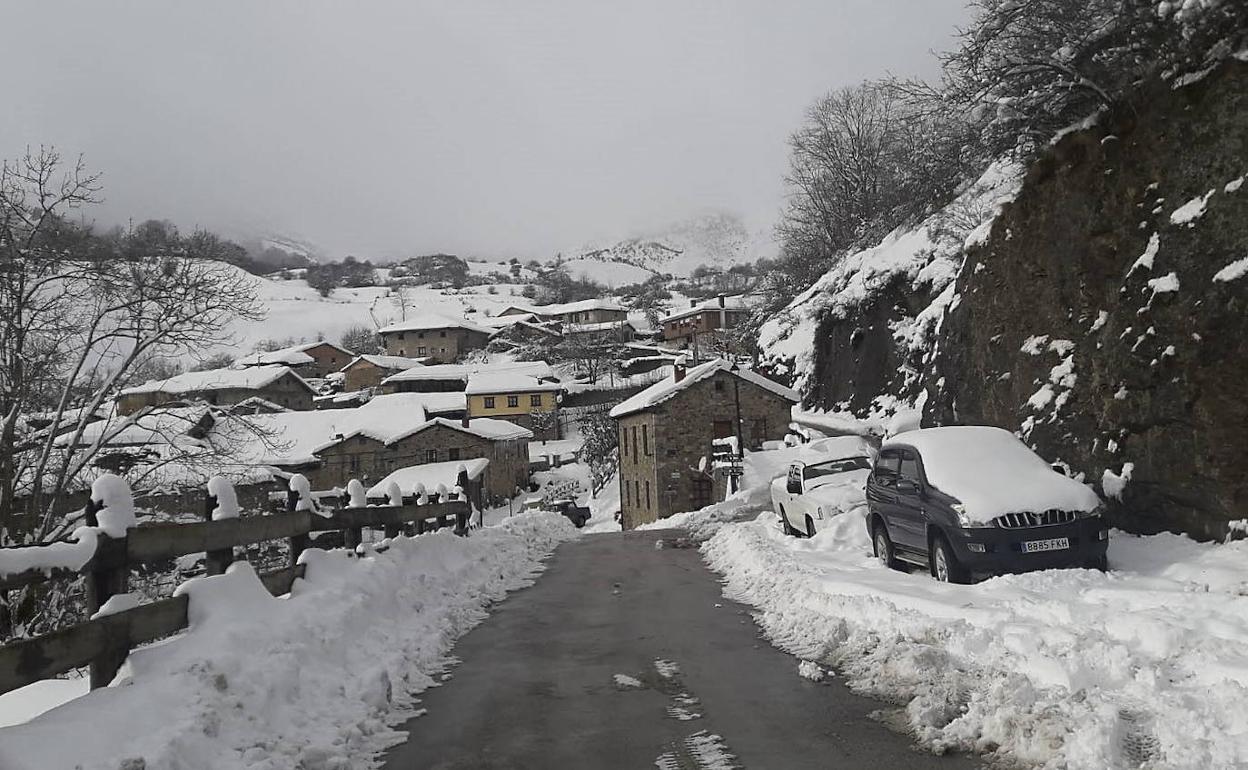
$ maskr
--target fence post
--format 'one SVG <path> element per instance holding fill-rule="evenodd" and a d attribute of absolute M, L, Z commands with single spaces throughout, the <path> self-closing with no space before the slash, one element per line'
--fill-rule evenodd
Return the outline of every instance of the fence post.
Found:
<path fill-rule="evenodd" d="M 112 596 L 127 592 L 129 571 L 125 556 L 125 539 L 114 540 L 100 533 L 96 558 L 104 566 L 92 570 L 86 577 L 87 614 L 92 617 Z M 128 629 L 117 625 L 112 632 L 105 635 L 100 651 L 91 662 L 89 668 L 89 685 L 92 690 L 108 686 L 114 678 L 128 655 L 130 646 Z M 88 500 L 85 510 L 85 524 L 94 527 L 99 527 L 97 514 L 105 505 L 93 498 Z M 110 557 L 118 548 L 123 553 L 119 563 Z"/>
<path fill-rule="evenodd" d="M 291 567 L 297 566 L 299 558 L 302 552 L 308 548 L 310 543 L 310 536 L 307 533 L 296 535 L 289 538 L 290 559 L 289 563 Z M 298 491 L 294 489 L 288 489 L 287 493 L 286 510 L 292 512 L 296 510 L 300 501 L 300 495 Z"/>
<path fill-rule="evenodd" d="M 349 527 L 344 530 L 344 546 L 354 551 L 362 544 L 362 537 L 363 527 Z M 339 500 L 343 509 L 352 507 L 351 493 L 345 489 Z M 354 478 L 352 482 L 359 484 Z M 349 490 L 352 483 L 348 483 Z"/>
<path fill-rule="evenodd" d="M 207 575 L 219 575 L 224 573 L 226 569 L 234 560 L 233 547 L 223 549 L 207 551 L 205 555 L 205 570 Z M 206 492 L 204 514 L 204 521 L 213 521 L 213 513 L 218 503 L 216 496 Z"/>

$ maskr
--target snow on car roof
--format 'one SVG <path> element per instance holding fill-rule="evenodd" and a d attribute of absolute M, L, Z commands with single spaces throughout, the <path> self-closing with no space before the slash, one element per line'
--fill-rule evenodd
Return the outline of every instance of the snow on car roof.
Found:
<path fill-rule="evenodd" d="M 1012 433 L 1000 428 L 985 426 L 949 426 L 915 430 L 899 434 L 884 442 L 882 449 L 898 446 L 911 447 L 919 452 L 928 482 L 945 493 L 957 498 L 965 507 L 965 516 L 974 521 L 984 523 L 1002 514 L 1053 509 L 1084 511 L 1094 510 L 1100 502 L 1095 492 L 1085 485 L 1056 472 Z"/>

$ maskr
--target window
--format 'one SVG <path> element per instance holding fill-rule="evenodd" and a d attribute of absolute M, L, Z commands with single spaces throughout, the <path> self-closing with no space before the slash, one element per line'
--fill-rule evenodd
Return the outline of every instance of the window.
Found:
<path fill-rule="evenodd" d="M 725 389 L 725 382 L 719 378 L 714 381 L 714 390 L 717 392 L 723 392 Z"/>
<path fill-rule="evenodd" d="M 895 479 L 899 472 L 900 460 L 900 455 L 895 452 L 882 452 L 877 460 L 874 473 L 877 479 L 885 483 L 890 483 Z"/>
<path fill-rule="evenodd" d="M 460 460 L 460 448 L 448 448 L 448 460 Z"/>
<path fill-rule="evenodd" d="M 404 340 L 404 334 L 403 332 L 399 332 L 397 336 L 397 337 L 400 341 Z"/>
<path fill-rule="evenodd" d="M 512 408 L 518 407 L 519 403 L 519 396 L 515 395 L 508 395 L 507 398 L 507 407 Z"/>
<path fill-rule="evenodd" d="M 751 436 L 749 441 L 751 448 L 756 449 L 761 448 L 763 441 L 765 441 L 767 436 L 767 420 L 763 418 L 752 420 Z"/>
<path fill-rule="evenodd" d="M 621 426 L 620 431 L 621 457 L 626 457 L 628 454 L 628 433 L 627 428 Z"/>
<path fill-rule="evenodd" d="M 352 472 L 358 472 L 360 467 L 360 459 L 358 455 L 349 455 L 349 467 Z"/>
<path fill-rule="evenodd" d="M 650 483 L 648 479 L 645 483 L 645 494 L 646 508 L 648 509 L 651 507 L 650 502 Z"/>
<path fill-rule="evenodd" d="M 638 457 L 637 450 L 638 444 L 637 427 L 635 424 L 632 428 L 632 436 L 633 454 L 634 462 L 636 463 Z"/>
<path fill-rule="evenodd" d="M 426 457 L 425 459 L 427 463 L 434 463 L 438 461 L 438 449 L 426 449 Z"/>
<path fill-rule="evenodd" d="M 911 453 L 906 453 L 901 458 L 899 474 L 901 478 L 917 483 L 921 483 L 921 478 L 918 466 L 917 458 Z"/>
<path fill-rule="evenodd" d="M 403 348 L 400 348 L 398 351 L 398 355 L 402 356 L 405 355 L 405 352 Z"/>
<path fill-rule="evenodd" d="M 419 332 L 418 334 L 418 338 L 420 339 L 424 339 L 424 332 Z"/>
<path fill-rule="evenodd" d="M 426 355 L 426 346 L 419 346 L 417 349 L 417 355 L 422 356 Z"/>
<path fill-rule="evenodd" d="M 624 498 L 624 502 L 626 506 L 631 505 L 630 496 L 629 491 L 630 493 L 629 487 L 626 481 L 622 483 Z"/>
<path fill-rule="evenodd" d="M 715 420 L 713 423 L 713 437 L 717 439 L 730 437 L 734 435 L 731 420 Z"/>
<path fill-rule="evenodd" d="M 643 455 L 650 456 L 648 433 L 648 425 L 643 424 L 642 427 Z"/>
<path fill-rule="evenodd" d="M 445 330 L 441 330 L 439 335 L 441 338 L 445 338 L 447 336 Z"/>
<path fill-rule="evenodd" d="M 495 398 L 491 396 L 486 396 L 488 397 L 484 397 L 484 408 L 489 409 L 495 408 Z"/>
<path fill-rule="evenodd" d="M 539 394 L 531 394 L 530 397 L 530 407 L 538 407 L 542 406 L 542 396 Z"/>
<path fill-rule="evenodd" d="M 633 483 L 634 487 L 634 498 L 636 505 L 640 506 L 641 501 L 640 490 L 640 482 L 635 479 Z"/>

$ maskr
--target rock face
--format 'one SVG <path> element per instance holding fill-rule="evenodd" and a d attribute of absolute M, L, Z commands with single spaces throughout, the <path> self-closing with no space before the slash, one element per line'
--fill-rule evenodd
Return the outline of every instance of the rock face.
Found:
<path fill-rule="evenodd" d="M 1248 275 L 1233 266 L 1248 255 L 1248 67 L 1236 61 L 1179 90 L 1160 83 L 1143 90 L 1129 107 L 1095 127 L 1065 136 L 1029 169 L 1020 192 L 995 220 L 988 240 L 968 253 L 954 286 L 959 299 L 944 318 L 936 358 L 927 374 L 926 424 L 991 424 L 1017 431 L 1046 458 L 1059 459 L 1109 498 L 1113 523 L 1135 533 L 1170 529 L 1208 538 L 1224 536 L 1229 521 L 1248 517 Z"/>

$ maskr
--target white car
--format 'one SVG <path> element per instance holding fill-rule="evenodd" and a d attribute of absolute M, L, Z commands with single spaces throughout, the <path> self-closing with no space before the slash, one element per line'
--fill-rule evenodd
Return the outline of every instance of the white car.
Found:
<path fill-rule="evenodd" d="M 841 514 L 855 512 L 864 513 L 866 509 L 865 484 L 872 467 L 875 450 L 866 440 L 856 437 L 843 437 L 817 442 L 824 451 L 807 459 L 791 462 L 786 473 L 772 480 L 770 490 L 773 507 L 786 534 L 813 536 L 822 522 Z"/>

